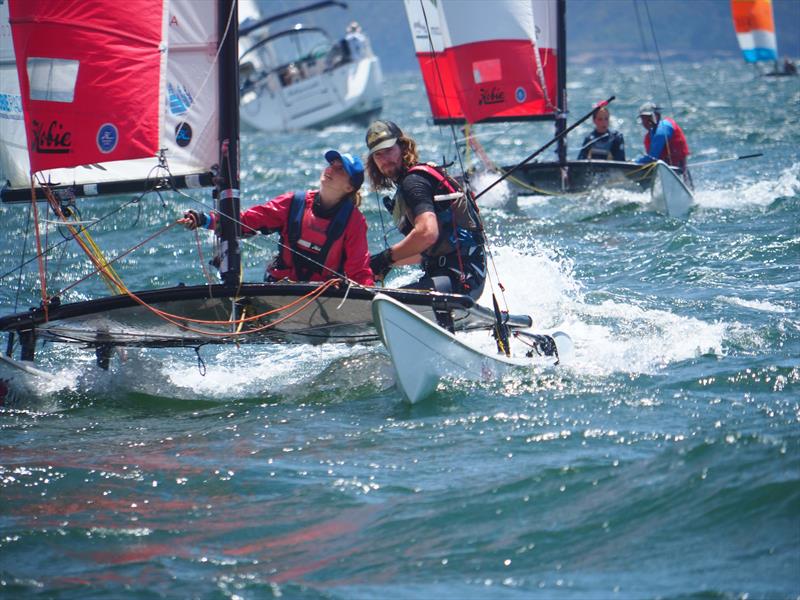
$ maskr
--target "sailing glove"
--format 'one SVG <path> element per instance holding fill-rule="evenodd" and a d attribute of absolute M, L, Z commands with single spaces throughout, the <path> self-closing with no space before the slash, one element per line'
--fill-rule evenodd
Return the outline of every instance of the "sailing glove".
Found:
<path fill-rule="evenodd" d="M 206 213 L 193 210 L 189 210 L 184 213 L 184 218 L 188 219 L 192 222 L 186 225 L 192 230 L 199 228 L 199 227 L 208 228 L 211 222 L 211 218 Z"/>
<path fill-rule="evenodd" d="M 370 267 L 376 280 L 382 281 L 392 268 L 392 263 L 391 248 L 388 248 L 381 252 L 370 256 Z"/>

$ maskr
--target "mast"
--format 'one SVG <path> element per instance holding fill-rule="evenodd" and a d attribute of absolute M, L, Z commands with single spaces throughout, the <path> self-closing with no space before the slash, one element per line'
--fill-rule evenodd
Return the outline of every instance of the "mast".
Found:
<path fill-rule="evenodd" d="M 241 251 L 239 241 L 241 230 L 239 222 L 240 214 L 239 167 L 239 79 L 238 56 L 238 0 L 219 0 L 218 29 L 221 46 L 218 65 L 219 73 L 219 157 L 220 173 L 215 191 L 217 212 L 221 217 L 218 235 L 220 239 L 220 272 L 224 283 L 236 287 L 241 281 Z"/>
<path fill-rule="evenodd" d="M 556 136 L 560 135 L 566 128 L 567 102 L 566 79 L 567 75 L 566 52 L 567 48 L 566 25 L 566 0 L 557 0 L 557 77 L 558 81 L 557 96 L 557 104 L 559 112 L 556 114 L 555 127 Z M 558 162 L 563 165 L 567 162 L 567 152 L 566 135 L 559 138 L 557 149 Z"/>

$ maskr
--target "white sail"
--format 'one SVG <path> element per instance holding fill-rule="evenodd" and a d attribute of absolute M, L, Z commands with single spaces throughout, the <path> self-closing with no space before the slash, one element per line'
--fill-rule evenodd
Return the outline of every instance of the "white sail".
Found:
<path fill-rule="evenodd" d="M 0 179 L 9 181 L 16 187 L 28 186 L 30 166 L 27 151 L 27 141 L 24 124 L 21 98 L 9 18 L 8 2 L 0 2 Z"/>

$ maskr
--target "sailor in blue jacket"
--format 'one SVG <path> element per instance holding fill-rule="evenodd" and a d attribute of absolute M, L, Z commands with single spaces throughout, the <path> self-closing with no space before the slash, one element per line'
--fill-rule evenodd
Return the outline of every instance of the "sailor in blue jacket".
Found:
<path fill-rule="evenodd" d="M 625 161 L 625 152 L 624 139 L 622 133 L 609 129 L 610 121 L 610 114 L 607 108 L 603 107 L 594 112 L 593 121 L 596 129 L 584 139 L 583 144 L 578 156 L 579 160 L 589 159 L 594 160 L 604 160 Z"/>
<path fill-rule="evenodd" d="M 673 167 L 682 173 L 686 171 L 687 161 L 690 151 L 684 132 L 673 119 L 661 116 L 661 110 L 655 103 L 647 102 L 639 108 L 639 116 L 641 124 L 646 131 L 644 138 L 645 154 L 635 161 L 639 164 L 645 164 L 660 160 Z"/>

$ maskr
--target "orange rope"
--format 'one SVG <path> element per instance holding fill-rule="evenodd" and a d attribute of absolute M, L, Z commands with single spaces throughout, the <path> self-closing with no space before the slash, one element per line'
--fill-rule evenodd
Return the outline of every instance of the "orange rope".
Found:
<path fill-rule="evenodd" d="M 183 330 L 189 331 L 212 337 L 226 337 L 252 334 L 274 327 L 299 313 L 306 308 L 329 288 L 338 285 L 341 279 L 329 279 L 317 288 L 285 305 L 262 313 L 239 319 L 219 320 L 204 320 L 172 314 L 150 305 L 128 289 L 117 275 L 108 267 L 114 262 L 134 251 L 177 224 L 177 221 L 169 225 L 108 262 L 102 255 L 98 258 L 85 241 L 79 236 L 79 232 L 71 225 L 61 210 L 59 204 L 46 184 L 41 184 L 46 192 L 48 200 L 54 211 L 65 223 L 72 236 L 96 267 L 94 271 L 62 290 L 62 294 L 98 272 L 102 272 L 107 279 L 119 288 L 121 292 L 152 313 Z M 217 332 L 189 327 L 185 322 L 209 325 L 239 325 L 239 329 L 244 324 L 287 310 L 300 304 L 297 309 L 270 323 L 247 331 Z M 35 215 L 37 240 L 45 320 L 47 320 L 47 300 L 41 246 L 38 225 L 38 214 L 32 177 L 32 195 Z"/>
<path fill-rule="evenodd" d="M 125 251 L 109 261 L 106 261 L 103 267 L 98 268 L 63 289 L 58 293 L 61 294 L 75 287 L 90 277 L 100 272 L 100 270 L 106 266 L 108 266 L 136 250 L 144 245 L 156 237 L 167 231 L 176 225 L 177 221 L 163 228 L 138 244 Z"/>
<path fill-rule="evenodd" d="M 69 223 L 59 206 L 49 187 L 45 186 L 46 193 L 50 204 L 54 211 L 65 223 L 65 225 L 75 240 L 84 251 L 88 258 L 96 266 L 96 272 L 103 272 L 107 280 L 117 286 L 120 289 L 111 291 L 124 291 L 125 286 L 122 282 L 114 273 L 107 270 L 109 264 L 104 258 L 102 262 L 96 257 L 83 239 L 78 235 L 78 231 Z"/>
<path fill-rule="evenodd" d="M 283 322 L 302 311 L 307 307 L 328 288 L 339 283 L 339 279 L 333 279 L 326 282 L 315 290 L 282 307 L 243 319 L 238 320 L 222 321 L 204 320 L 188 318 L 165 312 L 150 305 L 128 290 L 127 295 L 146 309 L 152 312 L 161 318 L 183 330 L 213 337 L 226 337 L 253 334 L 268 329 Z M 208 324 L 235 324 L 254 320 L 267 315 L 278 313 L 303 301 L 307 301 L 294 311 L 266 325 L 245 331 L 227 332 L 216 332 L 189 327 L 175 320 L 179 319 L 190 322 Z"/>

